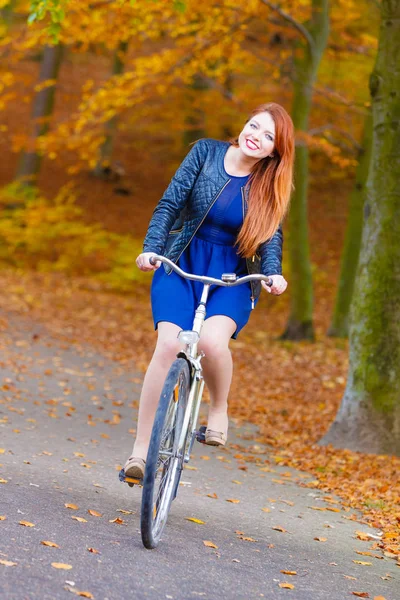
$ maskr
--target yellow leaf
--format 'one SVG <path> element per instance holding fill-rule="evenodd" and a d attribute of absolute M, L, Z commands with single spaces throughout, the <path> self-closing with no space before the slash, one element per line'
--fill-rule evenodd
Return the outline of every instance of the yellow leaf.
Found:
<path fill-rule="evenodd" d="M 71 518 L 79 522 L 85 522 L 86 524 L 87 520 L 81 517 L 76 516 L 72 516 Z"/>
<path fill-rule="evenodd" d="M 257 542 L 257 540 L 251 537 L 247 536 L 240 536 L 240 539 L 244 541 L 253 542 Z"/>
<path fill-rule="evenodd" d="M 296 571 L 282 570 L 280 572 L 287 575 L 297 575 L 297 572 Z"/>
<path fill-rule="evenodd" d="M 186 517 L 185 519 L 192 522 L 199 524 L 205 524 L 205 522 L 199 519 L 194 518 L 190 518 Z"/>
<path fill-rule="evenodd" d="M 4 448 L 0 448 L 0 454 L 4 454 L 5 453 L 5 449 Z"/>
<path fill-rule="evenodd" d="M 310 508 L 314 510 L 321 511 L 326 511 L 327 509 L 327 507 L 321 507 L 311 506 Z"/>
<path fill-rule="evenodd" d="M 134 514 L 134 511 L 125 510 L 123 509 L 117 509 L 116 513 L 117 512 L 119 512 L 123 514 Z"/>
<path fill-rule="evenodd" d="M 352 594 L 358 597 L 365 598 L 369 598 L 369 594 L 366 592 L 359 592 L 353 591 Z"/>
<path fill-rule="evenodd" d="M 6 516 L 0 516 L 0 521 L 2 521 L 6 520 Z"/>
<path fill-rule="evenodd" d="M 90 509 L 88 509 L 88 513 L 93 516 L 97 517 L 101 517 L 103 516 L 100 512 Z"/>
<path fill-rule="evenodd" d="M 5 484 L 9 482 L 8 481 L 2 478 L 0 478 L 0 482 L 1 484 Z"/>
<path fill-rule="evenodd" d="M 358 564 L 366 566 L 371 566 L 372 564 L 373 563 L 363 561 L 355 560 L 352 561 L 356 564 Z"/>
<path fill-rule="evenodd" d="M 211 494 L 207 494 L 207 498 L 208 497 L 215 499 L 218 499 L 218 497 L 216 493 L 209 493 Z"/>
<path fill-rule="evenodd" d="M 210 541 L 203 541 L 203 544 L 207 547 L 213 548 L 216 549 L 219 547 L 212 542 Z"/>
<path fill-rule="evenodd" d="M 17 563 L 3 559 L 0 559 L 0 564 L 4 565 L 5 566 L 16 566 L 17 564 Z"/>
<path fill-rule="evenodd" d="M 236 480 L 232 480 L 232 482 L 236 484 L 241 485 L 243 484 L 243 482 Z"/>
<path fill-rule="evenodd" d="M 199 457 L 203 460 L 210 460 L 210 457 L 208 455 L 204 455 Z"/>
<path fill-rule="evenodd" d="M 80 509 L 79 508 L 77 505 L 69 503 L 66 503 L 64 506 L 69 509 L 76 510 Z"/>
<path fill-rule="evenodd" d="M 56 543 L 49 541 L 41 541 L 41 544 L 45 546 L 59 548 L 59 547 Z"/>
<path fill-rule="evenodd" d="M 118 517 L 112 520 L 109 520 L 110 523 L 122 524 L 124 523 L 123 519 L 122 519 Z"/>
<path fill-rule="evenodd" d="M 54 562 L 50 565 L 54 568 L 59 569 L 68 570 L 72 569 L 72 565 L 67 564 L 63 563 Z"/>
<path fill-rule="evenodd" d="M 266 507 L 262 508 L 261 510 L 268 513 L 271 512 L 271 509 Z"/>
<path fill-rule="evenodd" d="M 315 537 L 314 540 L 317 541 L 322 542 L 326 542 L 327 540 L 327 538 L 321 537 Z"/>
<path fill-rule="evenodd" d="M 289 532 L 286 529 L 280 526 L 273 526 L 272 529 L 280 532 Z"/>
<path fill-rule="evenodd" d="M 281 588 L 288 589 L 293 589 L 296 587 L 292 584 L 288 583 L 284 582 L 285 583 L 279 583 L 279 587 Z"/>
<path fill-rule="evenodd" d="M 382 596 L 375 596 L 373 600 L 387 600 Z"/>
<path fill-rule="evenodd" d="M 232 503 L 236 503 L 234 504 L 240 503 L 240 500 L 238 499 L 226 499 L 226 501 Z"/>
<path fill-rule="evenodd" d="M 35 525 L 34 524 L 27 521 L 20 521 L 19 524 L 23 526 L 30 527 L 35 527 Z"/>
<path fill-rule="evenodd" d="M 195 467 L 191 465 L 185 465 L 185 467 L 184 468 L 188 470 L 198 470 L 197 467 Z"/>

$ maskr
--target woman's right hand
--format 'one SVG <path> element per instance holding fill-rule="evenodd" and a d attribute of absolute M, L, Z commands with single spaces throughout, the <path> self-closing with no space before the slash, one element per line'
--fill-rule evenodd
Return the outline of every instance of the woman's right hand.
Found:
<path fill-rule="evenodd" d="M 150 259 L 153 255 L 154 257 L 154 252 L 144 252 L 146 253 L 141 253 L 136 259 L 136 264 L 140 270 L 147 272 L 148 271 L 154 271 L 156 270 L 160 267 L 161 263 L 159 260 L 155 265 L 150 264 Z"/>

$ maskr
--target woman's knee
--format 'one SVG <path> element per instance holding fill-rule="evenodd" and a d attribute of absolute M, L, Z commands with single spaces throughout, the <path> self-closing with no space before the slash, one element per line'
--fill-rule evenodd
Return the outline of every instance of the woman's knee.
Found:
<path fill-rule="evenodd" d="M 230 352 L 228 344 L 229 343 L 224 340 L 217 339 L 213 337 L 208 337 L 206 336 L 200 340 L 199 345 L 199 350 L 205 353 L 205 359 L 213 360 L 213 361 L 230 356 Z"/>
<path fill-rule="evenodd" d="M 158 339 L 155 350 L 154 354 L 159 360 L 173 363 L 172 362 L 175 358 L 180 349 L 180 344 L 178 340 L 173 338 L 165 338 L 161 339 Z"/>

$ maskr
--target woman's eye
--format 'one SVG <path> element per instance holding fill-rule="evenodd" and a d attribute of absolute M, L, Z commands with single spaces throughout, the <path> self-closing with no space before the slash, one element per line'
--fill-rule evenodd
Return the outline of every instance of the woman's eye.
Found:
<path fill-rule="evenodd" d="M 266 138 L 271 141 L 273 141 L 273 139 L 271 135 L 270 134 L 266 134 Z"/>
<path fill-rule="evenodd" d="M 250 127 L 255 128 L 256 128 L 255 124 L 254 123 L 250 123 Z"/>

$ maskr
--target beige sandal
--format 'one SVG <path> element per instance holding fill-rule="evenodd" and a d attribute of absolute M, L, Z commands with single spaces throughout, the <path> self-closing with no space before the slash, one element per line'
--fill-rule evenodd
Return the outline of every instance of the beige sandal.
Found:
<path fill-rule="evenodd" d="M 226 443 L 227 437 L 226 433 L 217 431 L 211 430 L 207 428 L 205 434 L 205 442 L 207 445 L 218 446 L 224 446 Z"/>
<path fill-rule="evenodd" d="M 126 462 L 124 466 L 124 472 L 126 477 L 134 479 L 143 479 L 144 475 L 145 467 L 145 462 L 143 459 L 131 456 Z"/>

